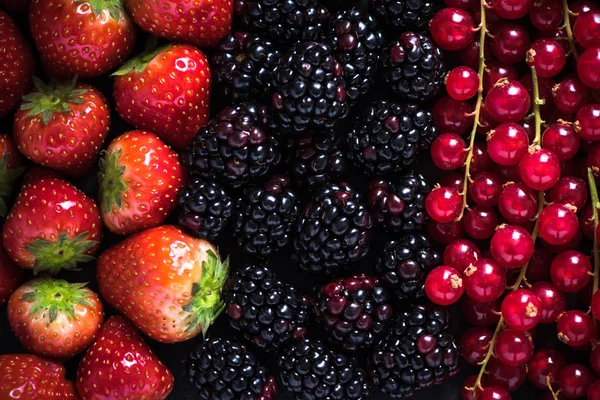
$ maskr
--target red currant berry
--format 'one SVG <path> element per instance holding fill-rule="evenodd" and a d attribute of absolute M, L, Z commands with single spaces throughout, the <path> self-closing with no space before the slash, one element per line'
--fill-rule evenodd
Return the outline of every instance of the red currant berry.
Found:
<path fill-rule="evenodd" d="M 489 381 L 489 384 L 497 385 L 504 388 L 509 391 L 513 391 L 516 390 L 522 386 L 527 376 L 527 368 L 525 365 L 517 367 L 508 366 L 502 363 L 496 358 L 493 358 L 489 360 L 487 367 L 487 377 Z"/>
<path fill-rule="evenodd" d="M 496 324 L 499 320 L 500 301 L 498 300 L 491 302 L 481 303 L 483 302 L 477 302 L 473 300 L 468 296 L 464 296 L 461 301 L 463 314 L 468 323 L 475 326 L 488 326 Z"/>
<path fill-rule="evenodd" d="M 459 135 L 452 133 L 446 133 L 437 137 L 431 145 L 431 157 L 437 167 L 443 170 L 453 170 L 462 166 L 466 160 L 468 151 L 466 142 Z"/>
<path fill-rule="evenodd" d="M 487 108 L 485 106 L 485 101 L 481 107 L 479 119 L 479 125 L 477 128 L 477 133 L 483 134 L 487 134 L 491 130 L 499 124 L 494 120 L 493 120 L 488 112 Z"/>
<path fill-rule="evenodd" d="M 528 152 L 529 140 L 527 133 L 523 127 L 514 123 L 504 123 L 489 132 L 487 138 L 487 150 L 490 157 L 495 163 L 504 166 L 510 166 L 517 165 Z"/>
<path fill-rule="evenodd" d="M 541 316 L 540 323 L 547 324 L 556 322 L 558 316 L 564 312 L 566 308 L 566 296 L 554 285 L 547 282 L 536 282 L 531 287 L 532 292 L 539 298 L 542 305 L 540 310 Z"/>
<path fill-rule="evenodd" d="M 445 0 L 446 6 L 449 7 L 462 8 L 460 9 L 468 10 L 474 7 L 478 4 L 477 0 Z"/>
<path fill-rule="evenodd" d="M 566 243 L 575 237 L 579 227 L 578 218 L 571 206 L 555 203 L 549 205 L 543 209 L 538 218 L 538 224 L 539 236 L 551 245 L 561 245 Z"/>
<path fill-rule="evenodd" d="M 550 271 L 552 282 L 561 290 L 568 293 L 578 292 L 586 286 L 590 278 L 591 270 L 591 263 L 585 255 L 577 251 L 571 250 L 562 252 L 555 257 L 551 265 Z"/>
<path fill-rule="evenodd" d="M 443 253 L 443 263 L 452 267 L 459 271 L 463 271 L 470 265 L 481 258 L 481 253 L 474 243 L 465 239 L 458 239 L 447 245 Z"/>
<path fill-rule="evenodd" d="M 587 204 L 583 209 L 580 214 L 579 221 L 580 226 L 582 230 L 586 237 L 593 239 L 594 237 L 594 227 L 593 214 L 593 210 L 590 204 Z"/>
<path fill-rule="evenodd" d="M 526 364 L 532 356 L 534 351 L 534 347 L 529 333 L 527 332 L 508 329 L 500 333 L 497 338 L 494 350 L 498 360 L 504 364 L 515 367 Z"/>
<path fill-rule="evenodd" d="M 548 78 L 556 76 L 557 74 L 561 72 L 566 62 L 566 54 L 562 47 L 556 42 L 550 39 L 539 39 L 534 42 L 527 54 L 527 62 L 530 67 L 535 67 L 539 77 Z"/>
<path fill-rule="evenodd" d="M 477 381 L 477 375 L 471 375 L 464 381 L 461 390 L 461 396 L 462 400 L 475 400 L 474 392 L 478 395 L 482 392 L 479 390 L 474 391 L 475 385 Z M 485 374 L 482 378 L 482 385 L 485 378 L 486 382 L 487 380 Z"/>
<path fill-rule="evenodd" d="M 570 18 L 571 26 L 575 26 L 578 17 L 590 11 L 595 10 L 599 8 L 595 1 L 596 0 L 577 0 L 579 1 L 569 2 Z"/>
<path fill-rule="evenodd" d="M 599 143 L 592 146 L 587 155 L 586 160 L 586 167 L 591 169 L 597 181 L 598 176 L 600 172 L 600 143 Z"/>
<path fill-rule="evenodd" d="M 536 212 L 538 205 L 537 199 L 533 191 L 523 183 L 513 183 L 509 184 L 506 184 L 499 196 L 498 207 L 501 214 L 508 222 L 515 224 L 522 224 L 532 219 Z"/>
<path fill-rule="evenodd" d="M 537 30 L 545 32 L 551 31 L 557 29 L 561 24 L 563 17 L 563 10 L 561 5 L 558 0 L 551 0 L 535 1 L 529 14 L 530 20 L 532 24 Z"/>
<path fill-rule="evenodd" d="M 486 258 L 482 258 L 469 266 L 464 270 L 463 277 L 463 282 L 465 293 L 474 300 L 480 302 L 490 302 L 499 298 L 503 293 L 506 287 L 506 275 L 504 270 L 492 260 Z"/>
<path fill-rule="evenodd" d="M 538 31 L 535 36 L 535 39 L 545 39 L 543 38 L 555 40 L 563 49 L 565 53 L 569 53 L 570 49 L 569 39 L 567 34 L 565 28 L 560 25 L 558 28 L 544 32 L 542 31 Z"/>
<path fill-rule="evenodd" d="M 558 384 L 561 390 L 561 394 L 567 398 L 572 399 L 583 397 L 587 392 L 588 388 L 592 381 L 592 376 L 588 369 L 582 365 L 578 364 L 571 364 L 562 369 L 558 377 Z"/>
<path fill-rule="evenodd" d="M 527 375 L 531 383 L 536 387 L 540 389 L 547 389 L 547 379 L 554 388 L 556 386 L 559 373 L 567 364 L 563 355 L 558 351 L 551 349 L 543 349 L 536 352 L 532 357 L 528 364 L 528 370 Z"/>
<path fill-rule="evenodd" d="M 546 281 L 550 280 L 549 267 L 552 260 L 552 256 L 548 250 L 540 246 L 536 246 L 532 257 L 530 260 L 526 273 L 526 277 L 528 281 L 533 282 L 542 281 Z"/>
<path fill-rule="evenodd" d="M 532 291 L 525 289 L 517 289 L 506 296 L 503 301 L 501 308 L 502 315 L 508 327 L 514 329 L 523 331 L 532 329 L 538 324 L 541 318 L 541 301 L 536 297 Z"/>
<path fill-rule="evenodd" d="M 468 192 L 473 202 L 480 206 L 491 207 L 497 205 L 499 196 L 502 189 L 502 181 L 499 175 L 492 172 L 481 172 L 474 177 L 473 180 L 468 187 Z"/>
<path fill-rule="evenodd" d="M 487 386 L 482 389 L 481 394 L 478 394 L 477 399 L 480 400 L 511 400 L 511 396 L 507 390 L 499 386 Z"/>
<path fill-rule="evenodd" d="M 493 335 L 492 331 L 483 327 L 474 327 L 467 330 L 461 337 L 460 344 L 461 354 L 467 363 L 471 365 L 476 365 L 482 361 L 483 361 L 487 354 L 489 346 L 489 343 Z"/>
<path fill-rule="evenodd" d="M 442 49 L 451 51 L 460 50 L 468 46 L 473 39 L 474 35 L 474 22 L 469 13 L 464 10 L 457 8 L 445 8 L 438 12 L 430 22 L 430 32 L 437 45 Z"/>
<path fill-rule="evenodd" d="M 530 47 L 530 42 L 529 35 L 526 29 L 520 25 L 512 23 L 504 23 L 494 35 L 493 39 L 491 41 L 491 46 L 492 52 L 497 59 L 508 64 L 514 64 L 524 59 L 527 51 Z"/>
<path fill-rule="evenodd" d="M 573 29 L 574 34 L 578 44 L 585 48 L 600 47 L 600 11 L 590 11 L 578 17 Z"/>
<path fill-rule="evenodd" d="M 453 172 L 448 174 L 443 175 L 440 179 L 439 185 L 442 187 L 447 187 L 456 190 L 459 194 L 463 189 L 464 175 L 457 172 Z"/>
<path fill-rule="evenodd" d="M 516 122 L 522 119 L 527 113 L 530 107 L 530 97 L 528 92 L 524 85 L 517 81 L 505 79 L 502 79 L 495 84 L 488 93 L 485 100 L 485 104 L 489 114 L 496 122 Z"/>
<path fill-rule="evenodd" d="M 600 345 L 597 343 L 595 343 L 590 354 L 590 365 L 596 374 L 600 374 Z"/>
<path fill-rule="evenodd" d="M 466 133 L 472 128 L 474 121 L 473 108 L 469 103 L 462 101 L 458 101 L 448 96 L 446 96 L 439 100 L 435 105 L 432 112 L 436 125 L 441 132 L 452 133 L 462 135 Z"/>
<path fill-rule="evenodd" d="M 500 17 L 506 19 L 518 19 L 523 17 L 528 14 L 531 9 L 533 5 L 533 0 L 494 0 L 492 3 L 492 7 L 496 14 Z"/>
<path fill-rule="evenodd" d="M 588 88 L 578 79 L 574 77 L 570 77 L 563 80 L 553 88 L 554 104 L 557 109 L 561 112 L 569 114 L 575 113 L 588 102 L 589 96 Z"/>
<path fill-rule="evenodd" d="M 489 171 L 494 169 L 495 165 L 489 156 L 486 150 L 486 144 L 479 142 L 475 142 L 473 146 L 473 151 L 470 168 L 470 175 L 474 176 L 482 172 Z"/>
<path fill-rule="evenodd" d="M 490 250 L 494 260 L 504 268 L 513 269 L 519 268 L 527 263 L 533 255 L 534 249 L 534 242 L 530 233 L 520 226 L 515 226 L 501 225 L 496 231 L 492 237 L 490 244 Z"/>
<path fill-rule="evenodd" d="M 462 222 L 465 232 L 472 238 L 478 240 L 486 239 L 492 236 L 498 223 L 497 213 L 492 208 L 476 206 L 466 209 Z"/>
<path fill-rule="evenodd" d="M 514 166 L 498 166 L 496 169 L 499 174 L 503 177 L 506 183 L 502 187 L 516 183 L 523 183 L 520 176 L 518 164 Z"/>
<path fill-rule="evenodd" d="M 574 124 L 575 131 L 583 140 L 592 141 L 596 141 L 600 140 L 600 104 L 587 104 L 580 108 L 576 115 L 576 120 Z"/>
<path fill-rule="evenodd" d="M 593 337 L 594 327 L 592 319 L 588 314 L 578 310 L 570 310 L 560 315 L 557 321 L 558 339 L 572 347 L 579 347 L 588 344 Z"/>
<path fill-rule="evenodd" d="M 571 176 L 565 176 L 560 178 L 556 185 L 550 190 L 550 199 L 552 203 L 570 204 L 580 211 L 585 205 L 588 194 L 586 184 L 582 179 Z"/>
<path fill-rule="evenodd" d="M 592 314 L 596 320 L 600 321 L 600 290 L 598 290 L 592 295 L 591 304 L 591 308 Z"/>
<path fill-rule="evenodd" d="M 428 225 L 428 232 L 432 239 L 437 242 L 441 244 L 446 245 L 452 241 L 460 238 L 464 237 L 465 233 L 461 221 L 454 221 L 446 223 L 441 223 L 437 222 L 432 219 Z"/>
<path fill-rule="evenodd" d="M 447 223 L 456 220 L 459 216 L 461 212 L 462 202 L 462 197 L 456 190 L 444 187 L 433 188 L 426 198 L 425 205 L 426 210 L 429 216 L 434 220 L 441 223 Z"/>
<path fill-rule="evenodd" d="M 560 177 L 561 171 L 560 162 L 554 153 L 545 149 L 536 149 L 522 157 L 519 167 L 519 170 L 522 181 L 529 187 L 534 190 L 543 191 L 547 190 L 554 186 Z"/>
<path fill-rule="evenodd" d="M 461 275 L 454 268 L 447 266 L 440 266 L 435 268 L 428 274 L 424 285 L 425 291 L 428 297 L 433 303 L 444 306 L 452 304 L 458 301 L 462 295 L 464 289 Z"/>
<path fill-rule="evenodd" d="M 500 79 L 505 78 L 514 80 L 518 80 L 519 76 L 518 72 L 514 66 L 510 64 L 505 63 L 498 61 L 490 61 L 486 66 L 484 73 L 483 80 L 483 86 L 484 92 L 488 92 Z"/>
<path fill-rule="evenodd" d="M 587 392 L 587 400 L 600 400 L 600 380 L 595 381 L 589 385 Z"/>
<path fill-rule="evenodd" d="M 543 238 L 539 239 L 542 245 L 547 248 L 555 254 L 557 254 L 564 251 L 573 250 L 578 248 L 581 242 L 583 236 L 580 230 L 577 231 L 574 237 L 566 243 L 561 245 L 553 245 L 547 242 Z"/>
<path fill-rule="evenodd" d="M 464 66 L 459 66 L 449 72 L 446 77 L 446 89 L 449 95 L 453 98 L 461 101 L 470 99 L 476 95 L 479 87 L 479 80 L 477 72 L 472 69 L 472 68 Z"/>
<path fill-rule="evenodd" d="M 538 77 L 538 87 L 540 99 L 544 101 L 544 104 L 540 105 L 540 110 L 542 115 L 546 115 L 554 110 L 553 103 L 553 95 L 552 91 L 556 83 L 552 78 L 548 78 Z M 529 94 L 530 98 L 533 98 L 533 80 L 532 76 L 529 72 L 521 78 L 520 81 L 525 87 Z M 532 101 L 529 110 L 531 112 L 533 112 L 533 103 Z"/>
<path fill-rule="evenodd" d="M 588 49 L 581 54 L 577 64 L 577 73 L 580 80 L 587 86 L 593 89 L 600 89 L 600 47 L 594 47 Z"/>
<path fill-rule="evenodd" d="M 554 153 L 559 160 L 562 161 L 568 160 L 574 157 L 579 149 L 581 141 L 571 124 L 561 123 L 556 123 L 547 127 L 542 136 L 542 147 Z"/>
<path fill-rule="evenodd" d="M 466 47 L 460 50 L 458 54 L 461 65 L 464 65 L 474 69 L 474 70 L 478 70 L 479 66 L 480 48 L 480 41 L 478 37 L 477 37 L 466 46 Z M 489 39 L 485 41 L 484 56 L 487 63 L 492 57 L 492 53 Z"/>

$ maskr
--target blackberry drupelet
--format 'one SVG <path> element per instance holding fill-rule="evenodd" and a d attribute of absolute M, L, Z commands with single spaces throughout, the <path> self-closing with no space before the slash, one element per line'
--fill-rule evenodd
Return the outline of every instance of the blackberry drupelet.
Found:
<path fill-rule="evenodd" d="M 402 236 L 400 239 L 386 242 L 381 253 L 377 258 L 375 268 L 378 277 L 389 289 L 394 291 L 399 299 L 403 301 L 410 301 L 419 300 L 425 298 L 424 287 L 425 277 L 431 269 L 441 264 L 441 254 L 432 247 L 432 240 L 425 234 L 415 233 Z"/>
<path fill-rule="evenodd" d="M 311 191 L 328 183 L 335 179 L 339 178 L 346 170 L 346 162 L 342 151 L 339 146 L 339 139 L 332 131 L 327 133 L 303 134 L 288 139 L 287 144 L 287 149 L 288 157 L 285 164 L 289 170 L 289 173 L 296 185 Z"/>
<path fill-rule="evenodd" d="M 298 202 L 295 192 L 289 189 L 290 179 L 282 175 L 276 175 L 261 187 L 255 186 L 244 189 L 243 196 L 236 202 L 236 218 L 234 235 L 243 252 L 247 255 L 262 259 L 266 258 L 276 251 L 288 245 L 291 231 L 298 217 Z"/>
<path fill-rule="evenodd" d="M 349 109 L 343 76 L 343 69 L 333 56 L 332 49 L 325 44 L 314 42 L 304 42 L 295 46 L 283 55 L 274 73 L 272 104 L 274 111 L 276 123 L 283 133 L 300 133 L 310 130 L 318 130 L 329 129 L 335 126 L 339 121 L 347 116 Z"/>
<path fill-rule="evenodd" d="M 317 0 L 234 0 L 234 11 L 244 29 L 250 32 L 264 35 L 273 41 L 288 47 L 300 41 L 316 40 L 329 19 L 329 13 L 327 9 L 321 6 Z"/>
<path fill-rule="evenodd" d="M 376 278 L 368 277 L 363 275 L 336 279 L 320 288 L 316 296 L 313 309 L 317 320 L 324 328 L 333 344 L 339 345 L 346 351 L 354 351 L 370 348 L 379 337 L 391 321 L 393 316 L 393 311 L 387 291 Z"/>
<path fill-rule="evenodd" d="M 424 102 L 432 98 L 444 84 L 446 70 L 442 52 L 434 43 L 428 35 L 411 32 L 404 32 L 388 45 L 387 50 L 382 53 L 382 74 L 385 81 L 397 95 L 406 101 L 415 102 Z"/>
<path fill-rule="evenodd" d="M 248 103 L 225 108 L 203 128 L 199 132 L 194 138 L 190 147 L 183 152 L 181 159 L 192 175 L 207 178 L 217 178 L 235 188 L 254 180 L 267 176 L 279 162 L 281 157 L 278 141 L 270 133 L 270 119 L 265 106 Z"/>
<path fill-rule="evenodd" d="M 385 43 L 383 33 L 373 17 L 359 10 L 353 9 L 338 12 L 334 15 L 327 31 L 324 36 L 324 42 L 334 51 L 334 56 L 343 69 L 346 86 L 346 93 L 351 103 L 355 103 L 359 97 L 368 91 L 374 83 L 380 56 Z"/>
<path fill-rule="evenodd" d="M 300 293 L 291 285 L 278 281 L 272 271 L 265 266 L 249 265 L 237 272 L 230 282 L 225 296 L 227 307 L 226 311 L 229 317 L 231 326 L 237 331 L 241 332 L 245 339 L 262 349 L 269 352 L 277 349 L 290 340 L 302 338 L 306 334 L 310 311 L 310 302 L 308 298 Z"/>
<path fill-rule="evenodd" d="M 239 343 L 219 338 L 207 338 L 191 351 L 187 358 L 185 371 L 192 384 L 198 389 L 201 400 L 220 400 L 224 399 L 237 400 L 270 400 L 275 397 L 277 390 L 277 383 L 275 377 L 271 376 L 265 367 L 261 365 L 254 355 Z"/>
<path fill-rule="evenodd" d="M 427 30 L 429 22 L 443 3 L 442 1 L 428 0 L 369 0 L 369 10 L 388 27 L 393 28 L 397 31 L 405 31 L 411 29 L 415 29 L 419 31 L 423 31 Z"/>
<path fill-rule="evenodd" d="M 212 57 L 213 87 L 216 91 L 217 97 L 237 102 L 249 100 L 264 100 L 270 95 L 273 70 L 281 55 L 273 43 L 257 35 L 244 32 L 236 32 L 220 40 L 216 53 Z"/>
<path fill-rule="evenodd" d="M 193 232 L 197 236 L 204 239 L 215 240 L 226 228 L 234 209 L 234 205 L 230 196 L 222 185 L 215 181 L 195 177 L 186 185 L 180 193 L 178 199 L 178 204 L 180 209 L 179 220 L 179 224 Z"/>
<path fill-rule="evenodd" d="M 425 199 L 432 189 L 423 175 L 411 171 L 389 181 L 382 178 L 374 178 L 369 184 L 369 194 L 368 203 L 375 222 L 389 231 L 408 233 L 425 229 L 428 219 L 425 207 Z"/>
<path fill-rule="evenodd" d="M 369 231 L 372 225 L 372 219 L 359 194 L 352 189 L 345 183 L 339 184 L 329 184 L 316 190 L 306 205 L 298 220 L 296 236 L 294 240 L 294 250 L 292 254 L 292 259 L 303 271 L 311 273 L 324 273 L 329 275 L 338 272 L 351 263 L 358 261 L 368 253 L 370 238 Z"/>
<path fill-rule="evenodd" d="M 431 307 L 417 305 L 410 311 L 402 314 L 392 328 L 376 346 L 369 360 L 369 372 L 372 382 L 384 393 L 394 398 L 408 397 L 423 388 L 440 383 L 459 372 L 459 351 L 453 337 L 448 331 L 449 314 L 447 310 L 439 307 Z"/>
<path fill-rule="evenodd" d="M 295 342 L 278 357 L 278 366 L 281 383 L 290 391 L 294 393 L 295 399 L 300 400 L 365 400 L 369 398 L 369 389 L 365 372 L 360 368 L 355 360 L 346 356 L 328 349 L 324 344 L 318 341 L 306 339 Z"/>
<path fill-rule="evenodd" d="M 367 105 L 360 113 L 351 132 L 346 139 L 347 155 L 357 167 L 372 175 L 384 175 L 398 172 L 412 164 L 421 150 L 426 150 L 438 134 L 438 130 L 434 122 L 431 112 L 421 109 L 417 105 L 408 104 L 402 105 L 382 100 L 377 100 Z"/>

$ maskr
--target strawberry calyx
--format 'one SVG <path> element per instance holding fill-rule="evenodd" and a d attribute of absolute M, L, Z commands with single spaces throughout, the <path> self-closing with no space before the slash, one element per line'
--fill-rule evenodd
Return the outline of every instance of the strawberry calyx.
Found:
<path fill-rule="evenodd" d="M 196 330 L 200 325 L 204 336 L 208 329 L 224 309 L 226 305 L 221 298 L 221 292 L 228 276 L 229 268 L 229 257 L 222 263 L 213 251 L 208 250 L 208 260 L 203 261 L 202 268 L 203 268 L 200 282 L 193 283 L 191 292 L 192 298 L 188 303 L 183 306 L 183 310 L 190 313 L 189 317 L 184 321 L 186 328 L 186 332 L 190 332 Z"/>
<path fill-rule="evenodd" d="M 126 167 L 120 164 L 121 152 L 121 148 L 111 152 L 104 151 L 102 156 L 99 161 L 99 170 L 98 174 L 100 195 L 100 205 L 102 212 L 107 213 L 111 211 L 114 204 L 120 210 L 122 203 L 122 195 L 128 188 L 123 179 L 123 177 Z"/>
<path fill-rule="evenodd" d="M 67 232 L 62 231 L 58 236 L 55 241 L 40 239 L 35 239 L 29 245 L 25 246 L 26 250 L 35 257 L 34 270 L 34 274 L 38 274 L 41 272 L 46 272 L 50 274 L 55 274 L 62 270 L 79 270 L 77 264 L 91 261 L 95 258 L 85 253 L 91 248 L 97 245 L 98 241 L 86 240 L 88 232 L 83 232 L 73 238 L 69 238 Z"/>
<path fill-rule="evenodd" d="M 29 312 L 29 316 L 41 312 L 48 317 L 50 323 L 54 322 L 60 313 L 65 315 L 74 320 L 77 319 L 75 314 L 74 305 L 80 305 L 90 307 L 94 307 L 94 305 L 89 299 L 92 293 L 84 288 L 88 283 L 70 283 L 64 280 L 54 279 L 48 277 L 44 277 L 29 284 L 33 290 L 22 295 L 18 300 L 29 303 L 34 303 Z"/>
<path fill-rule="evenodd" d="M 116 71 L 111 76 L 122 76 L 127 74 L 133 72 L 139 73 L 144 71 L 148 64 L 159 54 L 169 49 L 173 44 L 169 44 L 164 46 L 157 49 L 149 50 L 131 59 L 122 66 Z"/>
<path fill-rule="evenodd" d="M 45 126 L 49 123 L 54 113 L 67 113 L 71 112 L 71 105 L 79 105 L 85 103 L 85 99 L 81 97 L 89 91 L 86 89 L 75 89 L 76 83 L 76 77 L 69 83 L 52 81 L 48 84 L 44 83 L 41 79 L 34 77 L 33 79 L 36 91 L 23 96 L 23 102 L 19 110 L 29 110 L 28 117 L 34 117 L 40 115 Z"/>
<path fill-rule="evenodd" d="M 19 167 L 9 168 L 9 154 L 5 154 L 0 160 L 0 217 L 5 217 L 8 211 L 6 200 L 11 194 L 13 186 L 14 181 L 20 174 L 24 172 L 25 168 L 23 167 Z"/>
<path fill-rule="evenodd" d="M 123 12 L 123 3 L 119 0 L 78 0 L 74 2 L 77 4 L 88 3 L 92 9 L 93 13 L 97 19 L 103 11 L 106 10 L 114 20 L 118 21 L 121 19 Z"/>

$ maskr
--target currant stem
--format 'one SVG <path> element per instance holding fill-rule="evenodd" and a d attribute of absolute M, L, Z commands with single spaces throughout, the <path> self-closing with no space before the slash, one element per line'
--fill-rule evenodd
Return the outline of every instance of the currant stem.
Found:
<path fill-rule="evenodd" d="M 594 266 L 593 279 L 592 294 L 598 290 L 599 285 L 600 263 L 600 252 L 598 244 L 597 229 L 599 221 L 598 220 L 598 210 L 600 206 L 599 198 L 596 184 L 594 175 L 592 169 L 588 167 L 588 178 L 589 184 L 592 203 L 592 207 L 594 227 L 594 241 L 593 250 Z M 593 323 L 597 324 L 596 318 Z"/>
<path fill-rule="evenodd" d="M 569 42 L 570 52 L 573 56 L 576 61 L 579 59 L 579 53 L 576 47 L 576 42 L 575 42 L 573 33 L 569 18 L 572 13 L 570 11 L 568 5 L 568 0 L 562 0 L 563 13 L 564 25 L 567 35 Z"/>
<path fill-rule="evenodd" d="M 534 146 L 539 146 L 541 139 L 541 125 L 545 122 L 541 119 L 540 106 L 544 104 L 544 100 L 540 100 L 538 78 L 536 68 L 532 65 L 531 70 L 533 89 L 533 106 L 535 121 L 535 137 L 532 144 Z"/>

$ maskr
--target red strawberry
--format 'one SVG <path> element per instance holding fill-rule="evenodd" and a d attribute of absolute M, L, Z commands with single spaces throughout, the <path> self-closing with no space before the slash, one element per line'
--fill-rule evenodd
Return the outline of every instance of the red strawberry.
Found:
<path fill-rule="evenodd" d="M 214 0 L 208 1 L 186 0 L 127 0 L 127 6 L 136 24 L 144 30 L 153 34 L 170 40 L 187 42 L 203 48 L 216 47 L 219 40 L 231 32 L 233 8 L 231 0 Z"/>
<path fill-rule="evenodd" d="M 21 101 L 21 95 L 32 87 L 32 79 L 35 69 L 33 54 L 28 44 L 18 29 L 16 25 L 6 13 L 0 11 L 0 50 L 0 118 L 1 118 L 16 108 Z"/>
<path fill-rule="evenodd" d="M 8 300 L 10 296 L 19 286 L 22 280 L 24 270 L 13 263 L 11 259 L 7 256 L 2 246 L 0 244 L 0 305 L 4 305 Z"/>
<path fill-rule="evenodd" d="M 167 225 L 149 229 L 131 236 L 103 253 L 98 260 L 97 275 L 101 294 L 108 303 L 129 318 L 144 333 L 153 339 L 165 343 L 184 341 L 206 331 L 224 307 L 221 297 L 221 290 L 228 274 L 228 261 L 221 263 L 214 246 L 207 241 L 190 236 L 173 226 Z"/>
<path fill-rule="evenodd" d="M 178 159 L 177 153 L 164 143 L 154 134 L 142 131 L 132 131 L 118 137 L 112 141 L 100 160 L 99 183 L 99 201 L 105 225 L 112 231 L 119 234 L 128 234 L 161 224 L 176 205 L 177 194 L 184 182 L 185 172 Z"/>
<path fill-rule="evenodd" d="M 84 175 L 94 163 L 98 152 L 109 131 L 110 119 L 110 110 L 105 98 L 98 90 L 91 86 L 83 83 L 76 84 L 74 80 L 69 83 L 53 83 L 46 85 L 41 80 L 34 78 L 36 90 L 23 97 L 23 102 L 15 115 L 14 126 L 14 134 L 19 150 L 33 162 L 58 170 L 66 174 L 78 176 Z"/>
<path fill-rule="evenodd" d="M 0 355 L 0 399 L 43 400 L 58 400 L 77 399 L 78 397 L 75 392 L 73 383 L 65 379 L 65 369 L 61 364 L 34 355 L 26 354 L 9 354 L 5 355 Z"/>
<path fill-rule="evenodd" d="M 0 134 L 0 217 L 5 217 L 8 211 L 6 202 L 10 197 L 15 184 L 16 178 L 25 170 L 22 166 L 22 158 L 15 145 L 11 137 L 5 134 Z"/>
<path fill-rule="evenodd" d="M 190 45 L 175 44 L 164 47 L 150 54 L 140 56 L 131 60 L 115 73 L 114 97 L 116 102 L 116 109 L 125 120 L 139 129 L 148 130 L 155 133 L 167 143 L 178 149 L 188 146 L 194 136 L 201 127 L 205 126 L 209 119 L 210 79 L 211 74 L 206 57 L 201 51 Z"/>
<path fill-rule="evenodd" d="M 41 177 L 30 181 L 23 186 L 14 206 L 8 216 L 2 230 L 4 246 L 11 259 L 23 268 L 33 269 L 34 273 L 45 272 L 54 274 L 63 269 L 70 270 L 77 269 L 77 264 L 91 261 L 101 239 L 101 228 L 100 213 L 95 202 L 69 183 L 61 179 Z"/>
<path fill-rule="evenodd" d="M 68 358 L 82 351 L 92 343 L 103 322 L 103 308 L 100 300 L 96 293 L 79 283 L 70 283 L 66 281 L 46 277 L 41 279 L 35 279 L 24 284 L 15 291 L 10 298 L 7 309 L 9 322 L 14 333 L 28 350 L 36 354 L 56 358 Z"/>
<path fill-rule="evenodd" d="M 103 326 L 97 339 L 86 353 L 79 365 L 77 373 L 77 388 L 82 400 L 159 400 L 166 399 L 173 387 L 174 379 L 171 373 L 154 354 L 134 327 L 123 316 L 112 316 Z"/>
<path fill-rule="evenodd" d="M 119 0 L 55 0 L 51 1 L 41 0 L 32 0 L 29 12 L 29 20 L 32 33 L 47 75 L 68 78 L 78 75 L 82 77 L 95 77 L 109 72 L 126 60 L 134 46 L 136 33 L 135 26 L 122 7 Z"/>

